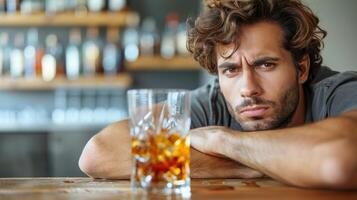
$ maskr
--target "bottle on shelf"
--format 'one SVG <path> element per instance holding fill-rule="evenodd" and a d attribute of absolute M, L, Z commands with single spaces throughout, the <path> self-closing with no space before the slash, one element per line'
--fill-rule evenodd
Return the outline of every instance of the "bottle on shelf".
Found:
<path fill-rule="evenodd" d="M 79 77 L 81 69 L 81 55 L 80 46 L 82 41 L 81 37 L 81 33 L 80 29 L 71 29 L 69 36 L 69 43 L 66 49 L 65 58 L 66 75 L 68 79 L 76 79 Z"/>
<path fill-rule="evenodd" d="M 124 50 L 124 57 L 126 61 L 132 62 L 136 60 L 139 56 L 139 35 L 138 31 L 136 27 L 129 27 L 125 29 L 123 33 L 123 37 L 122 41 Z"/>
<path fill-rule="evenodd" d="M 75 4 L 77 4 L 77 0 L 63 0 L 64 2 L 64 9 L 65 11 L 69 11 L 71 12 L 75 11 L 77 5 Z"/>
<path fill-rule="evenodd" d="M 177 30 L 176 41 L 177 53 L 181 56 L 190 56 L 189 51 L 188 52 L 186 44 L 187 38 L 187 30 L 186 23 L 180 23 Z"/>
<path fill-rule="evenodd" d="M 38 30 L 33 28 L 34 29 L 30 29 L 27 33 L 27 45 L 24 50 L 24 61 L 25 73 L 25 77 L 30 78 L 34 77 L 36 74 L 36 56 L 38 44 Z"/>
<path fill-rule="evenodd" d="M 107 31 L 107 40 L 106 44 L 103 49 L 103 66 L 104 74 L 107 75 L 115 75 L 120 71 L 122 66 L 123 66 L 123 54 L 119 44 L 119 32 L 117 28 L 108 28 Z"/>
<path fill-rule="evenodd" d="M 42 76 L 45 81 L 50 81 L 54 79 L 57 75 L 62 75 L 64 71 L 63 69 L 62 54 L 62 48 L 58 41 L 58 37 L 54 34 L 51 34 L 46 37 L 46 52 L 43 58 L 42 59 Z"/>
<path fill-rule="evenodd" d="M 53 15 L 57 13 L 58 11 L 59 13 L 59 9 L 57 3 L 58 2 L 60 1 L 57 0 L 46 0 L 45 5 L 45 11 L 47 15 Z"/>
<path fill-rule="evenodd" d="M 43 11 L 44 6 L 44 2 L 41 0 L 22 0 L 20 6 L 20 10 L 21 14 L 31 14 Z"/>
<path fill-rule="evenodd" d="M 9 34 L 6 32 L 2 32 L 0 35 L 0 76 L 3 75 L 9 75 L 10 73 L 10 59 L 11 49 L 9 45 Z"/>
<path fill-rule="evenodd" d="M 126 5 L 126 0 L 109 0 L 108 3 L 108 9 L 113 12 L 116 12 L 122 10 Z"/>
<path fill-rule="evenodd" d="M 178 14 L 172 13 L 166 16 L 166 23 L 164 31 L 162 36 L 160 52 L 161 56 L 165 58 L 169 59 L 175 56 L 176 52 L 176 35 L 179 22 Z"/>
<path fill-rule="evenodd" d="M 99 12 L 103 10 L 105 6 L 105 0 L 87 0 L 87 5 L 90 12 Z"/>
<path fill-rule="evenodd" d="M 24 34 L 22 33 L 17 33 L 15 36 L 14 42 L 14 46 L 10 54 L 10 73 L 11 77 L 15 78 L 19 78 L 23 76 L 24 70 L 24 55 L 23 51 L 24 47 Z"/>
<path fill-rule="evenodd" d="M 86 5 L 86 0 L 71 0 L 75 2 L 75 13 L 78 15 L 82 15 L 87 13 L 88 12 L 87 3 Z"/>
<path fill-rule="evenodd" d="M 42 77 L 42 59 L 45 54 L 45 49 L 43 45 L 40 41 L 38 41 L 36 50 L 35 65 L 35 76 L 38 77 Z"/>
<path fill-rule="evenodd" d="M 6 6 L 8 15 L 9 14 L 15 14 L 19 8 L 19 0 L 6 0 Z"/>
<path fill-rule="evenodd" d="M 158 31 L 156 27 L 156 23 L 154 19 L 152 18 L 145 18 L 143 21 L 141 29 L 140 42 L 140 55 L 143 56 L 154 56 L 157 52 L 158 54 L 159 44 L 159 36 Z"/>
<path fill-rule="evenodd" d="M 0 13 L 4 13 L 6 10 L 6 0 L 0 0 Z"/>
<path fill-rule="evenodd" d="M 98 28 L 94 27 L 92 27 L 87 30 L 87 34 L 86 41 L 84 42 L 82 47 L 83 49 L 82 51 L 83 55 L 82 60 L 83 58 L 83 74 L 89 76 L 87 75 L 92 76 L 100 72 L 101 68 L 101 46 L 100 41 L 98 37 L 99 36 L 99 32 Z"/>

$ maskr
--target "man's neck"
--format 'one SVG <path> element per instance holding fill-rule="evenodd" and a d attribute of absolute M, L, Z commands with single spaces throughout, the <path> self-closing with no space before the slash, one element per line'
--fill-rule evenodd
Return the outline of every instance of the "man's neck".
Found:
<path fill-rule="evenodd" d="M 306 109 L 305 100 L 305 96 L 303 88 L 304 87 L 300 85 L 299 88 L 299 102 L 295 112 L 292 118 L 290 123 L 289 123 L 288 127 L 292 127 L 296 126 L 303 125 L 305 121 L 305 115 Z"/>

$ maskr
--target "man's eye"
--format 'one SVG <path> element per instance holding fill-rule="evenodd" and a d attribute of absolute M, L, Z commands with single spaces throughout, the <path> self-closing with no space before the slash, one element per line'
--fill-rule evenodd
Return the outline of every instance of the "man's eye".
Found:
<path fill-rule="evenodd" d="M 227 68 L 223 70 L 223 74 L 228 74 L 235 73 L 237 70 L 237 68 L 233 67 L 229 68 Z"/>
<path fill-rule="evenodd" d="M 276 66 L 275 63 L 264 63 L 259 67 L 265 68 L 263 69 L 268 69 L 272 68 Z"/>

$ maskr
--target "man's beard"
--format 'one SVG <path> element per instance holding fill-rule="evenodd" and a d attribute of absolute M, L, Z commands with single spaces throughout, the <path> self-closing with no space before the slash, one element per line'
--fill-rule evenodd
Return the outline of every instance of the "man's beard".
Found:
<path fill-rule="evenodd" d="M 241 126 L 244 131 L 255 131 L 268 130 L 286 127 L 291 121 L 298 106 L 299 100 L 299 88 L 298 84 L 294 84 L 293 86 L 288 89 L 284 95 L 280 98 L 278 102 L 269 101 L 259 97 L 253 97 L 246 99 L 239 105 L 235 107 L 234 112 L 231 106 L 228 102 L 228 109 L 230 113 Z M 252 106 L 254 105 L 269 105 L 274 111 L 273 116 L 268 119 L 260 117 L 254 118 L 250 121 L 245 121 L 240 120 L 238 114 L 241 109 L 247 106 Z"/>

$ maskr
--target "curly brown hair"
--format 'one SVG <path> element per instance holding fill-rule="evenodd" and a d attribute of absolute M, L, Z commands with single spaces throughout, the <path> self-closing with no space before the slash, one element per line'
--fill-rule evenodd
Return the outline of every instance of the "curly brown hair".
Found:
<path fill-rule="evenodd" d="M 277 23 L 282 27 L 284 34 L 284 48 L 291 52 L 296 67 L 304 55 L 309 55 L 310 63 L 309 80 L 313 79 L 321 66 L 322 60 L 320 53 L 323 43 L 323 39 L 327 33 L 318 25 L 319 21 L 318 17 L 314 15 L 312 11 L 299 0 L 206 0 L 206 5 L 204 10 L 196 20 L 195 22 L 188 20 L 188 33 L 187 48 L 192 53 L 195 60 L 208 71 L 213 74 L 217 74 L 216 44 L 222 44 L 224 45 L 234 43 L 236 51 L 239 45 L 237 35 L 241 26 L 243 25 L 256 23 L 262 21 L 271 21 Z"/>

